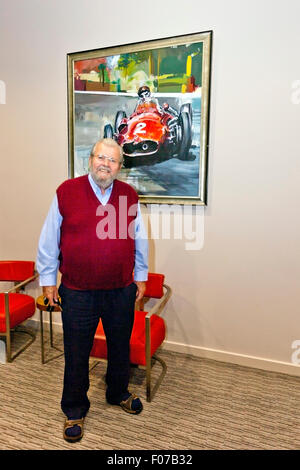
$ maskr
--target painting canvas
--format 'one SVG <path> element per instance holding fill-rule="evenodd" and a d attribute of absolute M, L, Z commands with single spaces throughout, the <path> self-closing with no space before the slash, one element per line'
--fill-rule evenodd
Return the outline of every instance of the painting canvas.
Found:
<path fill-rule="evenodd" d="M 69 130 L 69 177 L 75 177 L 87 173 L 90 151 L 95 142 L 104 137 L 114 138 L 123 148 L 124 164 L 118 178 L 133 186 L 138 193 L 141 202 L 149 203 L 206 204 L 206 179 L 208 159 L 208 132 L 211 43 L 212 32 L 206 32 L 89 51 L 68 54 Z"/>

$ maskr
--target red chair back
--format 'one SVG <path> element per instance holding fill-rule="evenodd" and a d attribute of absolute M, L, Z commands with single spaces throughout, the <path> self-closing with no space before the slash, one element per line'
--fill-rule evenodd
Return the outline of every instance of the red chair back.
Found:
<path fill-rule="evenodd" d="M 148 274 L 148 279 L 146 283 L 146 290 L 144 296 L 147 297 L 156 298 L 160 298 L 164 295 L 163 286 L 164 281 L 165 277 L 163 274 L 151 273 Z"/>
<path fill-rule="evenodd" d="M 0 261 L 0 281 L 22 281 L 34 275 L 34 269 L 35 263 L 32 261 Z"/>

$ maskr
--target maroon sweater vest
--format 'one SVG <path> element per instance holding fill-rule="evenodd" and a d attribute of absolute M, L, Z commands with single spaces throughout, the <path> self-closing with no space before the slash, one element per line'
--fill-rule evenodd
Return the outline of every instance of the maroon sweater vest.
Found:
<path fill-rule="evenodd" d="M 79 290 L 106 289 L 105 290 L 125 287 L 131 283 L 134 264 L 135 245 L 134 236 L 134 227 L 137 211 L 138 195 L 131 186 L 118 180 L 114 181 L 111 195 L 107 205 L 103 206 L 97 198 L 88 180 L 88 176 L 84 175 L 64 182 L 58 187 L 57 192 L 59 210 L 63 218 L 61 229 L 60 252 L 60 271 L 62 275 L 62 283 L 69 288 Z"/>

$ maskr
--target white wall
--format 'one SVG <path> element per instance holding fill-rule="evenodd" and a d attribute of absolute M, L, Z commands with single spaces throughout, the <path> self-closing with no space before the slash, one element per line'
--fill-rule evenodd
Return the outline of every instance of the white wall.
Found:
<path fill-rule="evenodd" d="M 1 207 L 0 258 L 35 258 L 39 232 L 56 188 L 67 176 L 67 94 L 66 53 L 210 30 L 214 31 L 212 70 L 208 203 L 204 216 L 204 244 L 200 251 L 186 251 L 184 240 L 151 240 L 150 268 L 164 273 L 174 292 L 167 314 L 169 348 L 297 374 L 299 368 L 291 365 L 292 341 L 300 338 L 299 317 L 300 293 L 299 236 L 299 204 L 300 194 L 299 135 L 300 105 L 292 102 L 292 85 L 300 76 L 299 47 L 299 23 L 300 5 L 298 0 L 230 0 L 190 1 L 168 0 L 145 3 L 116 0 L 110 3 L 98 0 L 0 0 L 0 78 L 6 85 L 6 104 L 0 104 L 1 139 L 0 143 L 1 169 L 0 197 Z M 149 208 L 143 207 L 146 216 Z"/>

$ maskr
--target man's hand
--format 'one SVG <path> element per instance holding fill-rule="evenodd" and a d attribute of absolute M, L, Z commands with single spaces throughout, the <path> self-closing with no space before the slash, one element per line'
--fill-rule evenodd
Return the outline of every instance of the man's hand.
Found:
<path fill-rule="evenodd" d="M 56 286 L 43 286 L 42 291 L 43 289 L 43 296 L 47 298 L 49 301 L 50 306 L 55 306 L 54 302 L 53 301 L 54 299 L 57 303 L 59 297 L 58 294 L 58 290 Z"/>
<path fill-rule="evenodd" d="M 142 281 L 134 281 L 137 286 L 136 299 L 136 301 L 138 301 L 142 299 L 144 295 L 144 293 L 146 289 L 146 282 Z"/>

